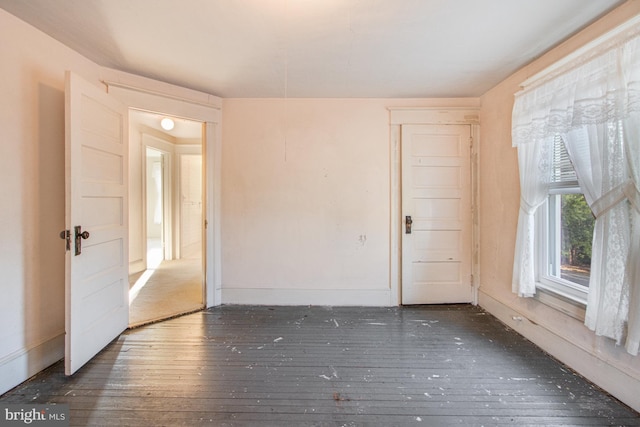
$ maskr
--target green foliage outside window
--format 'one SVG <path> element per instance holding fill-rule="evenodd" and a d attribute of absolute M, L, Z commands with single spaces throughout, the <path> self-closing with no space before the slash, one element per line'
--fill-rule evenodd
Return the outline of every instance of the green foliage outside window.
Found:
<path fill-rule="evenodd" d="M 562 245 L 561 250 L 562 264 L 578 267 L 584 267 L 589 268 L 591 263 L 593 231 L 595 220 L 591 210 L 585 200 L 583 194 L 563 194 L 561 210 L 562 214 Z"/>

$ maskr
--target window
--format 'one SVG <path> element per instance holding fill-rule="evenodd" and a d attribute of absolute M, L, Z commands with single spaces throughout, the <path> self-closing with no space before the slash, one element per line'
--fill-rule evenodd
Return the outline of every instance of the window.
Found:
<path fill-rule="evenodd" d="M 638 16 L 591 43 L 564 60 L 523 83 L 523 89 L 516 94 L 512 116 L 512 144 L 517 147 L 520 179 L 520 199 L 512 281 L 512 291 L 522 297 L 534 297 L 538 289 L 544 287 L 586 304 L 584 325 L 598 336 L 605 336 L 623 344 L 630 355 L 640 354 L 640 293 L 632 291 L 640 286 L 640 272 L 637 262 L 640 258 L 640 226 L 640 115 L 640 20 Z M 580 184 L 564 175 L 562 142 L 567 149 Z M 587 238 L 582 235 L 592 233 L 588 212 L 579 193 L 584 193 L 595 218 L 595 230 L 591 257 Z M 590 274 L 587 288 L 580 280 Z M 594 268 L 589 274 L 589 257 Z"/>
<path fill-rule="evenodd" d="M 538 211 L 539 232 L 537 237 L 539 274 L 537 287 L 554 292 L 581 303 L 586 303 L 590 275 L 591 249 L 595 219 L 585 199 L 561 137 L 557 136 L 554 141 L 552 154 L 551 181 L 548 196 L 544 205 Z"/>

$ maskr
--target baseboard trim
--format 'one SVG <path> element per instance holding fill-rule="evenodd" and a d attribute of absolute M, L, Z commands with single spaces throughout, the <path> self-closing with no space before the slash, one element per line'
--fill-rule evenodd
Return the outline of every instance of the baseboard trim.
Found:
<path fill-rule="evenodd" d="M 34 375 L 60 360 L 64 357 L 64 332 L 38 344 L 34 345 L 29 348 L 24 348 L 16 351 L 0 359 L 0 394 L 5 393 L 28 379 Z"/>
<path fill-rule="evenodd" d="M 511 308 L 502 302 L 483 292 L 479 292 L 479 305 L 502 322 L 575 371 L 635 410 L 640 412 L 640 402 L 638 398 L 638 390 L 640 390 L 640 380 L 631 376 L 625 372 L 610 364 L 579 346 L 556 334 L 542 325 L 532 322 L 521 313 Z"/>
<path fill-rule="evenodd" d="M 339 306 L 391 306 L 391 294 L 389 289 L 379 290 L 372 290 L 368 289 L 358 290 L 328 289 L 319 290 L 315 289 L 274 289 L 252 288 L 226 288 L 222 287 L 222 304 L 254 305 L 316 305 Z"/>

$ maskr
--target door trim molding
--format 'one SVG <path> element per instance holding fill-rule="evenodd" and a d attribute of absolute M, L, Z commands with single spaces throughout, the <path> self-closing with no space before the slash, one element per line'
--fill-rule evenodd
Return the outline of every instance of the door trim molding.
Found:
<path fill-rule="evenodd" d="M 171 143 L 148 133 L 142 132 L 142 148 L 145 153 L 141 156 L 142 164 L 142 169 L 145 178 L 142 181 L 142 193 L 144 201 L 142 205 L 142 217 L 143 221 L 142 234 L 142 240 L 144 267 L 145 271 L 148 267 L 148 221 L 147 217 L 148 213 L 148 185 L 146 173 L 148 165 L 148 158 L 146 154 L 146 149 L 150 149 L 160 152 L 162 156 L 162 181 L 163 179 L 162 198 L 163 224 L 164 244 L 163 253 L 164 259 L 173 259 L 176 253 L 175 246 L 175 238 L 172 225 L 174 221 L 173 207 L 174 203 L 175 184 L 173 174 L 174 154 L 173 147 L 168 147 Z"/>
<path fill-rule="evenodd" d="M 478 208 L 480 124 L 479 119 L 479 108 L 459 107 L 392 107 L 388 108 L 390 115 L 390 169 L 391 173 L 390 182 L 391 193 L 390 230 L 390 271 L 391 305 L 400 305 L 401 300 L 402 260 L 402 225 L 401 214 L 402 210 L 401 167 L 401 126 L 411 124 L 440 125 L 470 125 L 471 129 L 472 145 L 470 154 L 471 170 L 471 213 L 472 217 L 471 244 L 471 270 L 473 278 L 473 304 L 477 305 L 478 301 L 479 267 L 479 217 Z"/>
<path fill-rule="evenodd" d="M 208 108 L 214 108 L 221 109 L 222 105 L 222 98 L 209 94 L 195 90 L 182 87 L 137 75 L 110 68 L 103 67 L 100 74 L 100 78 L 103 83 L 109 87 L 117 87 L 160 97 L 164 99 L 171 99 L 182 102 L 187 102 L 193 105 L 198 105 L 204 107 L 203 112 Z"/>
<path fill-rule="evenodd" d="M 204 191 L 206 199 L 204 204 L 205 218 L 208 226 L 205 230 L 205 303 L 207 308 L 221 304 L 221 226 L 220 222 L 221 208 L 220 190 L 221 172 L 221 99 L 212 95 L 105 68 L 102 71 L 102 81 L 107 86 L 108 92 L 113 94 L 130 108 L 170 115 L 204 123 L 206 129 L 203 144 L 203 165 L 206 178 Z"/>

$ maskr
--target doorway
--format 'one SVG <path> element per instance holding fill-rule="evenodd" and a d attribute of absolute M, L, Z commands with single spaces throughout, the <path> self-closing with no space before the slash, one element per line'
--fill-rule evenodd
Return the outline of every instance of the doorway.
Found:
<path fill-rule="evenodd" d="M 146 147 L 145 194 L 146 200 L 146 269 L 155 269 L 166 259 L 165 255 L 164 248 L 170 245 L 165 245 L 165 237 L 171 233 L 166 233 L 165 228 L 168 224 L 165 220 L 166 215 L 165 211 L 169 209 L 168 201 L 164 194 L 166 188 L 164 173 L 168 168 L 166 165 L 168 159 L 166 154 L 159 150 L 150 147 Z"/>
<path fill-rule="evenodd" d="M 203 204 L 202 123 L 171 117 L 172 129 L 163 129 L 160 123 L 166 116 L 142 111 L 130 110 L 130 229 L 129 242 L 130 256 L 129 327 L 135 327 L 199 310 L 204 307 L 203 228 Z"/>
<path fill-rule="evenodd" d="M 470 303 L 477 304 L 478 294 L 479 261 L 478 198 L 478 165 L 480 138 L 479 107 L 394 107 L 390 108 L 391 176 L 391 210 L 390 214 L 391 224 L 391 287 L 391 305 L 404 304 L 405 282 L 416 281 L 411 277 L 406 277 L 405 273 L 409 272 L 409 264 L 419 269 L 423 266 L 420 257 L 413 258 L 415 262 L 408 262 L 412 255 L 406 256 L 404 252 L 405 246 L 413 241 L 414 249 L 424 253 L 426 248 L 420 246 L 420 240 L 428 244 L 436 241 L 419 237 L 426 237 L 427 232 L 415 239 L 414 230 L 420 230 L 424 219 L 436 226 L 435 222 L 445 218 L 433 217 L 433 212 L 452 213 L 451 209 L 432 209 L 441 202 L 437 200 L 418 201 L 422 205 L 420 210 L 415 210 L 416 206 L 405 206 L 406 202 L 417 197 L 406 197 L 407 184 L 405 172 L 410 172 L 420 180 L 430 173 L 429 169 L 413 168 L 406 168 L 413 160 L 418 164 L 441 160 L 455 161 L 455 157 L 465 161 L 469 168 L 468 172 L 460 169 L 461 177 L 468 174 L 469 178 L 461 179 L 460 183 L 467 181 L 469 193 L 459 201 L 468 197 L 470 209 L 465 220 L 467 232 L 462 232 L 460 236 L 467 234 L 466 243 L 462 242 L 459 248 L 470 247 L 469 276 L 467 280 L 470 290 Z M 413 125 L 432 125 L 437 127 L 444 125 L 467 125 L 469 131 L 463 139 L 457 139 L 461 145 L 465 138 L 469 150 L 459 145 L 458 156 L 451 150 L 446 157 L 428 150 L 452 148 L 444 141 L 452 139 L 453 135 L 437 137 L 435 144 L 428 144 L 427 151 L 422 151 L 426 137 L 422 128 L 414 132 L 409 128 Z M 417 137 L 418 143 L 414 150 L 413 144 L 406 145 L 408 133 Z M 407 233 L 406 216 L 411 216 L 411 233 Z M 441 189 L 444 194 L 452 194 L 454 188 Z M 442 202 L 450 208 L 456 203 L 451 200 Z M 449 255 L 444 261 L 456 261 L 455 256 Z M 446 303 L 443 299 L 427 303 Z M 468 293 L 462 300 L 469 300 Z M 430 292 L 433 297 L 439 292 Z M 439 267 L 434 263 L 428 267 Z M 450 187 L 456 187 L 451 180 Z M 415 186 L 410 182 L 409 188 Z M 439 284 L 431 283 L 437 288 Z M 439 261 L 433 259 L 423 261 Z M 425 271 L 417 272 L 424 275 Z M 430 274 L 430 278 L 437 278 Z M 434 255 L 433 251 L 427 251 Z"/>

